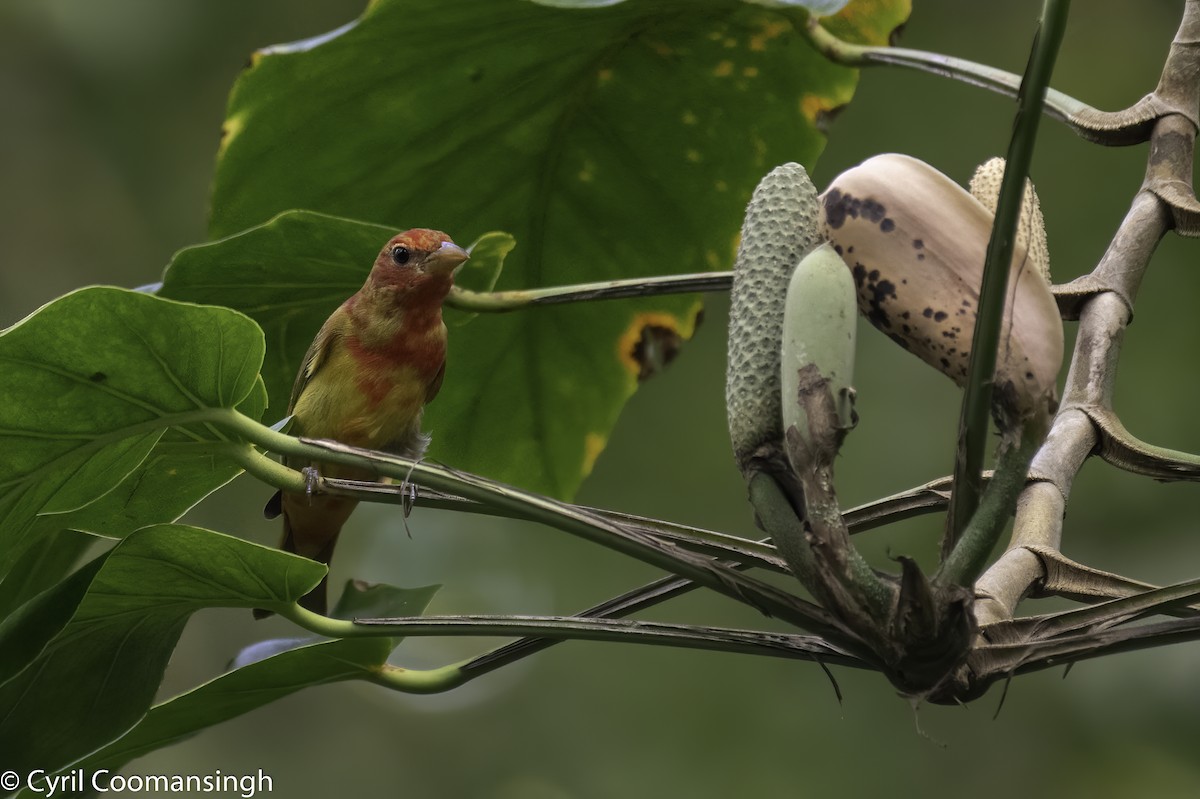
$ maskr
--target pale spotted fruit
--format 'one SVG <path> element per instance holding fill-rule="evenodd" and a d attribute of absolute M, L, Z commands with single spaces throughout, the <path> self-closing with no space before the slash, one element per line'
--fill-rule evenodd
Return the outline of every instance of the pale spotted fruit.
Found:
<path fill-rule="evenodd" d="M 994 216 L 981 202 L 930 165 L 904 154 L 878 155 L 837 176 L 822 195 L 822 229 L 852 272 L 860 310 L 872 324 L 893 340 L 962 385 L 967 375 L 985 254 Z M 1024 246 L 1016 246 L 1009 277 L 994 386 L 999 417 L 1023 418 L 1034 412 L 1046 412 L 1056 405 L 1056 382 L 1063 355 L 1063 333 L 1061 319 L 1046 278 L 1028 256 Z"/>
<path fill-rule="evenodd" d="M 726 392 L 727 415 L 733 449 L 739 467 L 744 471 L 754 454 L 762 445 L 783 445 L 780 374 L 780 347 L 782 339 L 785 297 L 792 272 L 803 257 L 822 241 L 818 225 L 819 203 L 816 189 L 802 166 L 790 162 L 775 168 L 757 185 L 747 209 L 734 268 L 731 303 Z"/>

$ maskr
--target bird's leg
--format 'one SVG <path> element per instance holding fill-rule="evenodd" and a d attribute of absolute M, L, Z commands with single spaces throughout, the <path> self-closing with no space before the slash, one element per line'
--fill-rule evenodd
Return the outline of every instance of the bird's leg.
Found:
<path fill-rule="evenodd" d="M 321 482 L 321 476 L 318 470 L 315 466 L 307 466 L 300 470 L 305 480 L 305 494 L 310 503 L 313 494 L 318 488 Z"/>
<path fill-rule="evenodd" d="M 402 486 L 402 494 L 403 498 L 402 505 L 403 514 L 406 519 L 410 514 L 415 504 L 417 496 L 417 485 L 406 481 Z"/>
<path fill-rule="evenodd" d="M 413 471 L 419 460 L 413 463 L 408 472 L 401 486 L 402 502 L 402 515 L 403 521 L 407 535 L 412 539 L 412 535 L 408 525 L 408 518 L 415 504 L 417 496 L 417 485 L 410 480 Z"/>

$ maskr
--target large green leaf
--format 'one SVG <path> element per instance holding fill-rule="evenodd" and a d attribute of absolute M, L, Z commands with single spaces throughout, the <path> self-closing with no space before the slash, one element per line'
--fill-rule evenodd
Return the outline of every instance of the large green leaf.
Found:
<path fill-rule="evenodd" d="M 236 234 L 289 209 L 304 208 L 398 228 L 439 227 L 464 242 L 491 228 L 509 231 L 517 240 L 498 287 L 520 288 L 719 268 L 729 265 L 743 208 L 760 175 L 787 159 L 811 165 L 824 143 L 815 123 L 825 112 L 850 100 L 857 73 L 822 60 L 794 31 L 805 12 L 728 0 L 641 0 L 589 8 L 555 8 L 520 0 L 374 0 L 359 21 L 328 37 L 260 51 L 232 90 L 214 186 L 210 232 L 214 238 Z M 425 419 L 434 433 L 433 455 L 457 466 L 564 497 L 572 493 L 602 449 L 624 401 L 657 365 L 648 352 L 674 353 L 693 332 L 700 303 L 692 296 L 575 305 L 484 317 L 452 334 L 446 383 Z M 878 42 L 907 16 L 907 0 L 857 0 L 832 23 L 846 37 Z M 320 321 L 267 327 L 271 361 L 282 359 L 292 371 Z M 267 254 L 241 285 L 249 286 L 262 269 L 287 277 L 298 265 L 281 254 Z M 339 284 L 350 267 L 363 275 L 384 238 L 382 229 L 371 250 L 329 269 Z M 304 299 L 328 280 L 274 298 L 281 308 Z M 302 256 L 330 262 L 344 253 L 315 247 Z"/>
<path fill-rule="evenodd" d="M 133 532 L 105 555 L 28 603 L 0 626 L 0 679 L 9 678 L 0 685 L 0 766 L 23 773 L 37 767 L 50 771 L 67 765 L 121 735 L 143 716 L 153 699 L 169 657 L 190 613 L 210 606 L 271 607 L 292 603 L 318 583 L 326 568 L 312 561 L 209 531 L 180 525 L 160 525 Z"/>
<path fill-rule="evenodd" d="M 352 679 L 369 680 L 385 667 L 388 657 L 402 639 L 395 637 L 374 637 L 341 640 L 269 641 L 252 648 L 262 656 L 241 658 L 245 664 L 192 690 L 155 705 L 131 730 L 73 766 L 91 774 L 102 768 L 115 771 L 134 758 L 182 740 L 202 730 L 309 687 Z M 437 585 L 408 590 L 387 586 L 348 586 L 336 615 L 420 616 L 437 590 Z M 37 796 L 33 791 L 21 795 Z"/>
<path fill-rule="evenodd" d="M 218 452 L 229 444 L 219 430 L 200 421 L 204 411 L 235 407 L 257 420 L 265 403 L 265 391 L 258 373 L 264 349 L 262 333 L 251 319 L 225 308 L 192 306 L 120 289 L 99 287 L 80 290 L 54 301 L 0 335 L 0 577 L 37 541 L 62 529 L 73 528 L 113 535 L 150 523 L 171 520 L 238 472 L 238 467 Z"/>
<path fill-rule="evenodd" d="M 61 529 L 54 533 L 42 536 L 19 558 L 6 578 L 0 582 L 0 619 L 6 618 L 20 606 L 64 577 L 79 561 L 83 555 L 97 540 L 94 536 L 68 529 Z"/>
<path fill-rule="evenodd" d="M 221 723 L 308 687 L 352 679 L 368 679 L 383 666 L 397 643 L 392 639 L 380 637 L 326 641 L 296 648 L 225 674 L 191 691 L 153 707 L 140 722 L 127 733 L 74 766 L 90 774 L 101 768 L 115 771 L 134 758 L 185 739 L 205 728 Z"/>

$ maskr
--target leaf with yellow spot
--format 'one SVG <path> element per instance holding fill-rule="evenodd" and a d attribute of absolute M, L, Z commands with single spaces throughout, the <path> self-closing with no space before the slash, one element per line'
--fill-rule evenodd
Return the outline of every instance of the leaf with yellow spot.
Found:
<path fill-rule="evenodd" d="M 607 444 L 607 437 L 597 433 L 589 433 L 585 436 L 584 445 L 584 454 L 581 475 L 584 479 L 591 474 L 597 459 Z"/>
<path fill-rule="evenodd" d="M 230 97 L 226 139 L 218 155 L 209 233 L 215 238 L 232 236 L 296 207 L 378 224 L 388 231 L 421 225 L 445 230 L 462 244 L 489 230 L 507 230 L 517 240 L 496 288 L 516 289 L 729 268 L 740 219 L 755 184 L 772 166 L 792 160 L 811 167 L 824 144 L 816 112 L 848 101 L 858 73 L 820 58 L 796 30 L 807 19 L 802 4 L 754 4 L 737 0 L 551 0 L 547 5 L 517 0 L 373 0 L 360 20 L 331 35 L 263 51 L 237 82 Z M 649 355 L 691 337 L 698 301 L 679 296 L 557 306 L 480 317 L 466 327 L 452 328 L 446 381 L 424 417 L 433 437 L 430 456 L 462 468 L 565 498 L 574 494 L 595 442 L 605 440 L 643 369 L 626 360 L 630 345 L 644 342 Z M 218 278 L 194 274 L 190 289 L 176 281 L 173 296 L 241 306 L 266 327 L 273 415 L 282 415 L 296 363 L 327 312 L 356 287 L 381 242 L 326 220 L 274 254 L 252 235 L 221 241 L 222 263 L 207 251 L 203 260 Z M 828 22 L 839 34 L 855 41 L 883 38 L 907 16 L 908 0 L 856 0 Z M 251 289 L 266 270 L 278 290 L 268 298 Z M 397 42 L 448 42 L 430 59 L 427 47 L 397 46 Z"/>

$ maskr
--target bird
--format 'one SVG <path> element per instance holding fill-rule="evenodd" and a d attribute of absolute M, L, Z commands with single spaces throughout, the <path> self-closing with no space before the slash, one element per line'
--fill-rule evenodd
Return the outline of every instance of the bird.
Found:
<path fill-rule="evenodd" d="M 470 255 L 442 231 L 418 228 L 394 235 L 380 251 L 362 288 L 342 303 L 324 323 L 301 362 L 288 405 L 293 435 L 332 440 L 353 446 L 380 450 L 416 460 L 423 456 L 431 438 L 420 429 L 423 409 L 439 392 L 446 372 L 447 330 L 442 317 L 442 305 L 452 286 L 455 273 Z M 282 549 L 329 565 L 341 530 L 359 501 L 348 497 L 278 490 L 263 510 L 267 518 L 283 517 Z M 374 480 L 374 473 L 358 468 L 328 463 L 302 462 L 288 458 L 284 465 L 305 471 L 311 482 L 318 472 L 325 477 L 359 480 Z M 327 613 L 327 578 L 298 601 L 301 606 L 323 615 Z M 269 611 L 255 610 L 257 619 L 272 615 Z"/>

